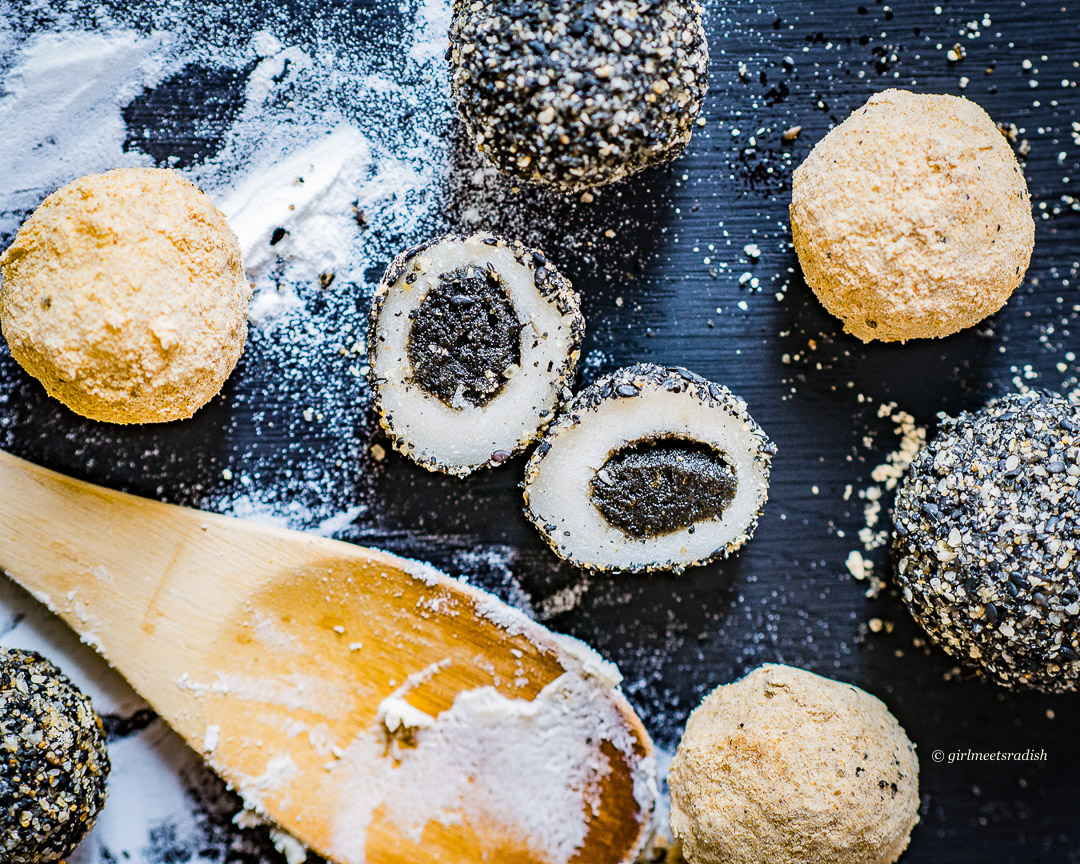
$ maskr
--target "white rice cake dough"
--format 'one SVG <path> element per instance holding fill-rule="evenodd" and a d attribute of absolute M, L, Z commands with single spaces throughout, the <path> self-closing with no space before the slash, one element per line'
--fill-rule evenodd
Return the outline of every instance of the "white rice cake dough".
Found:
<path fill-rule="evenodd" d="M 477 234 L 466 238 L 450 235 L 402 254 L 389 267 L 374 300 L 369 338 L 371 376 L 380 422 L 396 449 L 427 469 L 463 477 L 482 467 L 501 464 L 536 440 L 553 418 L 559 401 L 569 398 L 585 327 L 576 295 L 569 282 L 540 252 L 487 234 Z M 463 268 L 494 268 L 520 325 L 520 363 L 503 370 L 501 388 L 486 404 L 474 404 L 459 392 L 447 403 L 420 384 L 409 358 L 408 345 L 416 312 L 441 275 Z"/>
<path fill-rule="evenodd" d="M 684 369 L 638 364 L 598 380 L 569 403 L 534 454 L 527 469 L 524 495 L 527 514 L 556 553 L 576 565 L 588 569 L 624 571 L 679 570 L 731 554 L 750 538 L 767 498 L 770 464 L 775 447 L 749 415 L 745 403 L 725 388 Z M 720 455 L 734 474 L 736 485 L 734 496 L 717 518 L 702 519 L 684 528 L 656 536 L 634 537 L 609 522 L 593 500 L 592 481 L 612 456 L 638 443 L 664 439 L 703 443 Z"/>

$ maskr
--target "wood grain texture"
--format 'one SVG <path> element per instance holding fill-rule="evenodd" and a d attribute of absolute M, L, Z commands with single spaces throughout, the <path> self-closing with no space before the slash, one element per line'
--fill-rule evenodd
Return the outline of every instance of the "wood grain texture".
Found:
<path fill-rule="evenodd" d="M 418 838 L 403 829 L 412 815 L 393 811 L 393 802 L 356 817 L 356 834 L 368 833 L 361 858 L 342 853 L 339 817 L 356 812 L 354 773 L 372 769 L 352 761 L 353 742 L 383 738 L 377 761 L 391 761 L 391 739 L 379 711 L 384 699 L 395 694 L 432 718 L 451 708 L 460 693 L 490 686 L 509 699 L 533 700 L 544 687 L 583 662 L 558 644 L 553 634 L 474 589 L 375 550 L 137 498 L 67 478 L 0 453 L 0 568 L 52 609 L 119 670 L 168 723 L 253 805 L 311 848 L 344 864 L 409 861 L 430 864 L 499 860 L 528 864 L 549 860 L 529 844 L 526 826 L 506 826 L 484 810 L 463 811 L 460 822 L 431 822 Z M 648 835 L 651 812 L 642 812 L 634 798 L 634 776 L 652 745 L 639 720 L 616 690 L 606 694 L 634 745 L 629 755 L 616 747 L 616 736 L 594 742 L 610 768 L 597 802 L 582 795 L 581 812 L 591 828 L 575 860 L 616 864 L 633 858 Z M 434 766 L 429 784 L 444 784 L 456 766 Z M 603 712 L 603 706 L 591 702 L 569 707 L 568 713 Z M 288 771 L 276 779 L 274 766 L 288 763 Z"/>

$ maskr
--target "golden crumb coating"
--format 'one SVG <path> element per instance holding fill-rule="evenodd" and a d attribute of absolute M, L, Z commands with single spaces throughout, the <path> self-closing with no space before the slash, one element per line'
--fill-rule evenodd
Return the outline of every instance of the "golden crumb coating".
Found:
<path fill-rule="evenodd" d="M 882 702 L 859 688 L 787 666 L 766 664 L 737 682 L 715 689 L 692 714 L 670 770 L 671 828 L 690 864 L 893 864 L 908 845 L 909 835 L 918 818 L 918 764 L 912 743 Z"/>
<path fill-rule="evenodd" d="M 971 326 L 1001 308 L 1024 277 L 1035 241 L 1029 190 L 1015 155 L 986 112 L 976 104 L 963 98 L 888 90 L 874 96 L 823 138 L 794 173 L 790 214 L 795 247 L 807 282 L 826 308 L 845 323 L 843 328 L 865 342 L 942 337 Z"/>
<path fill-rule="evenodd" d="M 173 170 L 134 168 L 81 177 L 49 195 L 27 220 L 0 259 L 0 326 L 15 359 L 55 397 L 79 414 L 92 419 L 117 423 L 162 422 L 189 417 L 218 392 L 240 358 L 247 332 L 247 310 L 252 291 L 243 270 L 239 245 L 224 217 L 205 194 Z"/>

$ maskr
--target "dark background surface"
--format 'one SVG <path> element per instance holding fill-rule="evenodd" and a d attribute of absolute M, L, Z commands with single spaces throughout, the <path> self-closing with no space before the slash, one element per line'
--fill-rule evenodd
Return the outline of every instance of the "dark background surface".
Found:
<path fill-rule="evenodd" d="M 862 502 L 843 489 L 870 486 L 870 472 L 897 443 L 891 422 L 878 416 L 878 405 L 894 401 L 932 431 L 936 413 L 976 407 L 1025 378 L 1028 385 L 1072 390 L 1079 367 L 1063 355 L 1080 349 L 1080 215 L 1068 197 L 1079 182 L 1080 6 L 989 0 L 977 3 L 829 3 L 709 4 L 712 82 L 703 117 L 684 159 L 604 192 L 592 206 L 531 190 L 508 196 L 490 228 L 538 240 L 580 289 L 588 324 L 582 380 L 641 359 L 685 365 L 737 391 L 777 445 L 770 499 L 754 540 L 735 559 L 677 576 L 590 576 L 576 607 L 545 622 L 590 643 L 624 670 L 627 693 L 661 746 L 673 749 L 687 715 L 705 692 L 764 662 L 784 662 L 856 684 L 883 698 L 919 747 L 923 817 L 903 861 L 1080 861 L 1080 697 L 1007 692 L 961 673 L 941 650 L 917 647 L 921 633 L 891 591 L 869 601 L 843 564 L 863 523 Z M 890 86 L 969 96 L 1000 122 L 1017 124 L 1031 148 L 1023 162 L 1036 210 L 1036 248 L 1027 279 L 1004 310 L 976 329 L 936 342 L 865 346 L 840 331 L 802 282 L 786 226 L 791 171 L 821 136 L 873 93 Z M 108 486 L 188 505 L 214 501 L 226 466 L 267 485 L 335 450 L 329 430 L 269 419 L 289 415 L 308 388 L 307 375 L 341 374 L 323 365 L 287 375 L 267 361 L 256 334 L 224 394 L 190 421 L 161 427 L 106 428 L 81 420 L 47 398 L 0 347 L 0 446 L 25 458 Z M 377 464 L 363 447 L 335 469 L 339 510 L 362 498 L 371 505 L 340 537 L 421 558 L 510 597 L 519 584 L 539 610 L 557 592 L 587 577 L 555 560 L 519 512 L 522 459 L 463 483 L 429 474 L 393 455 Z M 144 99 L 124 113 L 133 137 L 157 160 L 197 161 L 226 127 L 231 79 L 209 75 L 192 79 L 185 94 Z M 361 38 L 395 39 L 396 4 L 371 2 L 312 13 L 301 4 L 250 3 L 247 15 L 226 15 L 207 2 L 206 15 L 240 33 L 273 19 L 280 38 L 312 43 L 326 27 L 352 27 Z M 1046 750 L 1043 763 L 948 763 L 948 754 L 970 750 Z M 357 315 L 367 299 L 355 286 L 337 285 L 327 307 Z M 177 98 L 185 111 L 222 113 L 194 133 L 175 120 Z M 360 390 L 356 391 L 358 439 L 373 435 Z M 876 617 L 895 625 L 891 632 L 867 633 L 866 621 Z M 462 143 L 455 171 L 468 172 L 475 161 Z M 803 127 L 795 143 L 782 144 L 781 133 L 795 124 Z M 885 549 L 869 554 L 881 573 L 889 570 Z M 758 277 L 760 290 L 739 282 L 744 271 Z M 967 54 L 957 63 L 946 55 L 959 42 Z M 748 242 L 762 249 L 756 263 L 743 254 Z M 173 123 L 154 123 L 162 110 L 172 111 Z M 18 26 L 48 27 L 28 15 Z M 387 237 L 387 247 L 420 239 Z"/>

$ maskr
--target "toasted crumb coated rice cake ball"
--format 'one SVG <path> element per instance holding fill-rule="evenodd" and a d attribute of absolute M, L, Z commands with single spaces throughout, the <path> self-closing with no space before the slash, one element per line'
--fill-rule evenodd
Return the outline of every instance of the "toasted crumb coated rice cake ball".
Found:
<path fill-rule="evenodd" d="M 241 355 L 247 332 L 247 309 L 253 291 L 244 274 L 238 242 L 222 214 L 206 195 L 175 171 L 133 167 L 80 178 L 50 194 L 22 226 L 11 246 L 0 257 L 0 324 L 14 358 L 56 398 L 78 414 L 96 420 L 123 424 L 161 422 L 187 418 L 217 394 Z"/>
<path fill-rule="evenodd" d="M 865 342 L 944 337 L 974 325 L 1001 308 L 1024 278 L 1034 244 L 1034 224 L 1026 181 L 1015 155 L 986 112 L 975 103 L 963 98 L 888 90 L 875 96 L 824 137 L 794 173 L 790 213 L 794 243 L 807 282 L 828 311 L 843 321 L 844 329 Z"/>
<path fill-rule="evenodd" d="M 918 820 L 918 762 L 913 744 L 883 702 L 857 687 L 787 666 L 768 664 L 739 680 L 717 688 L 692 712 L 669 773 L 672 830 L 689 864 L 893 864 L 907 847 L 911 831 Z"/>

